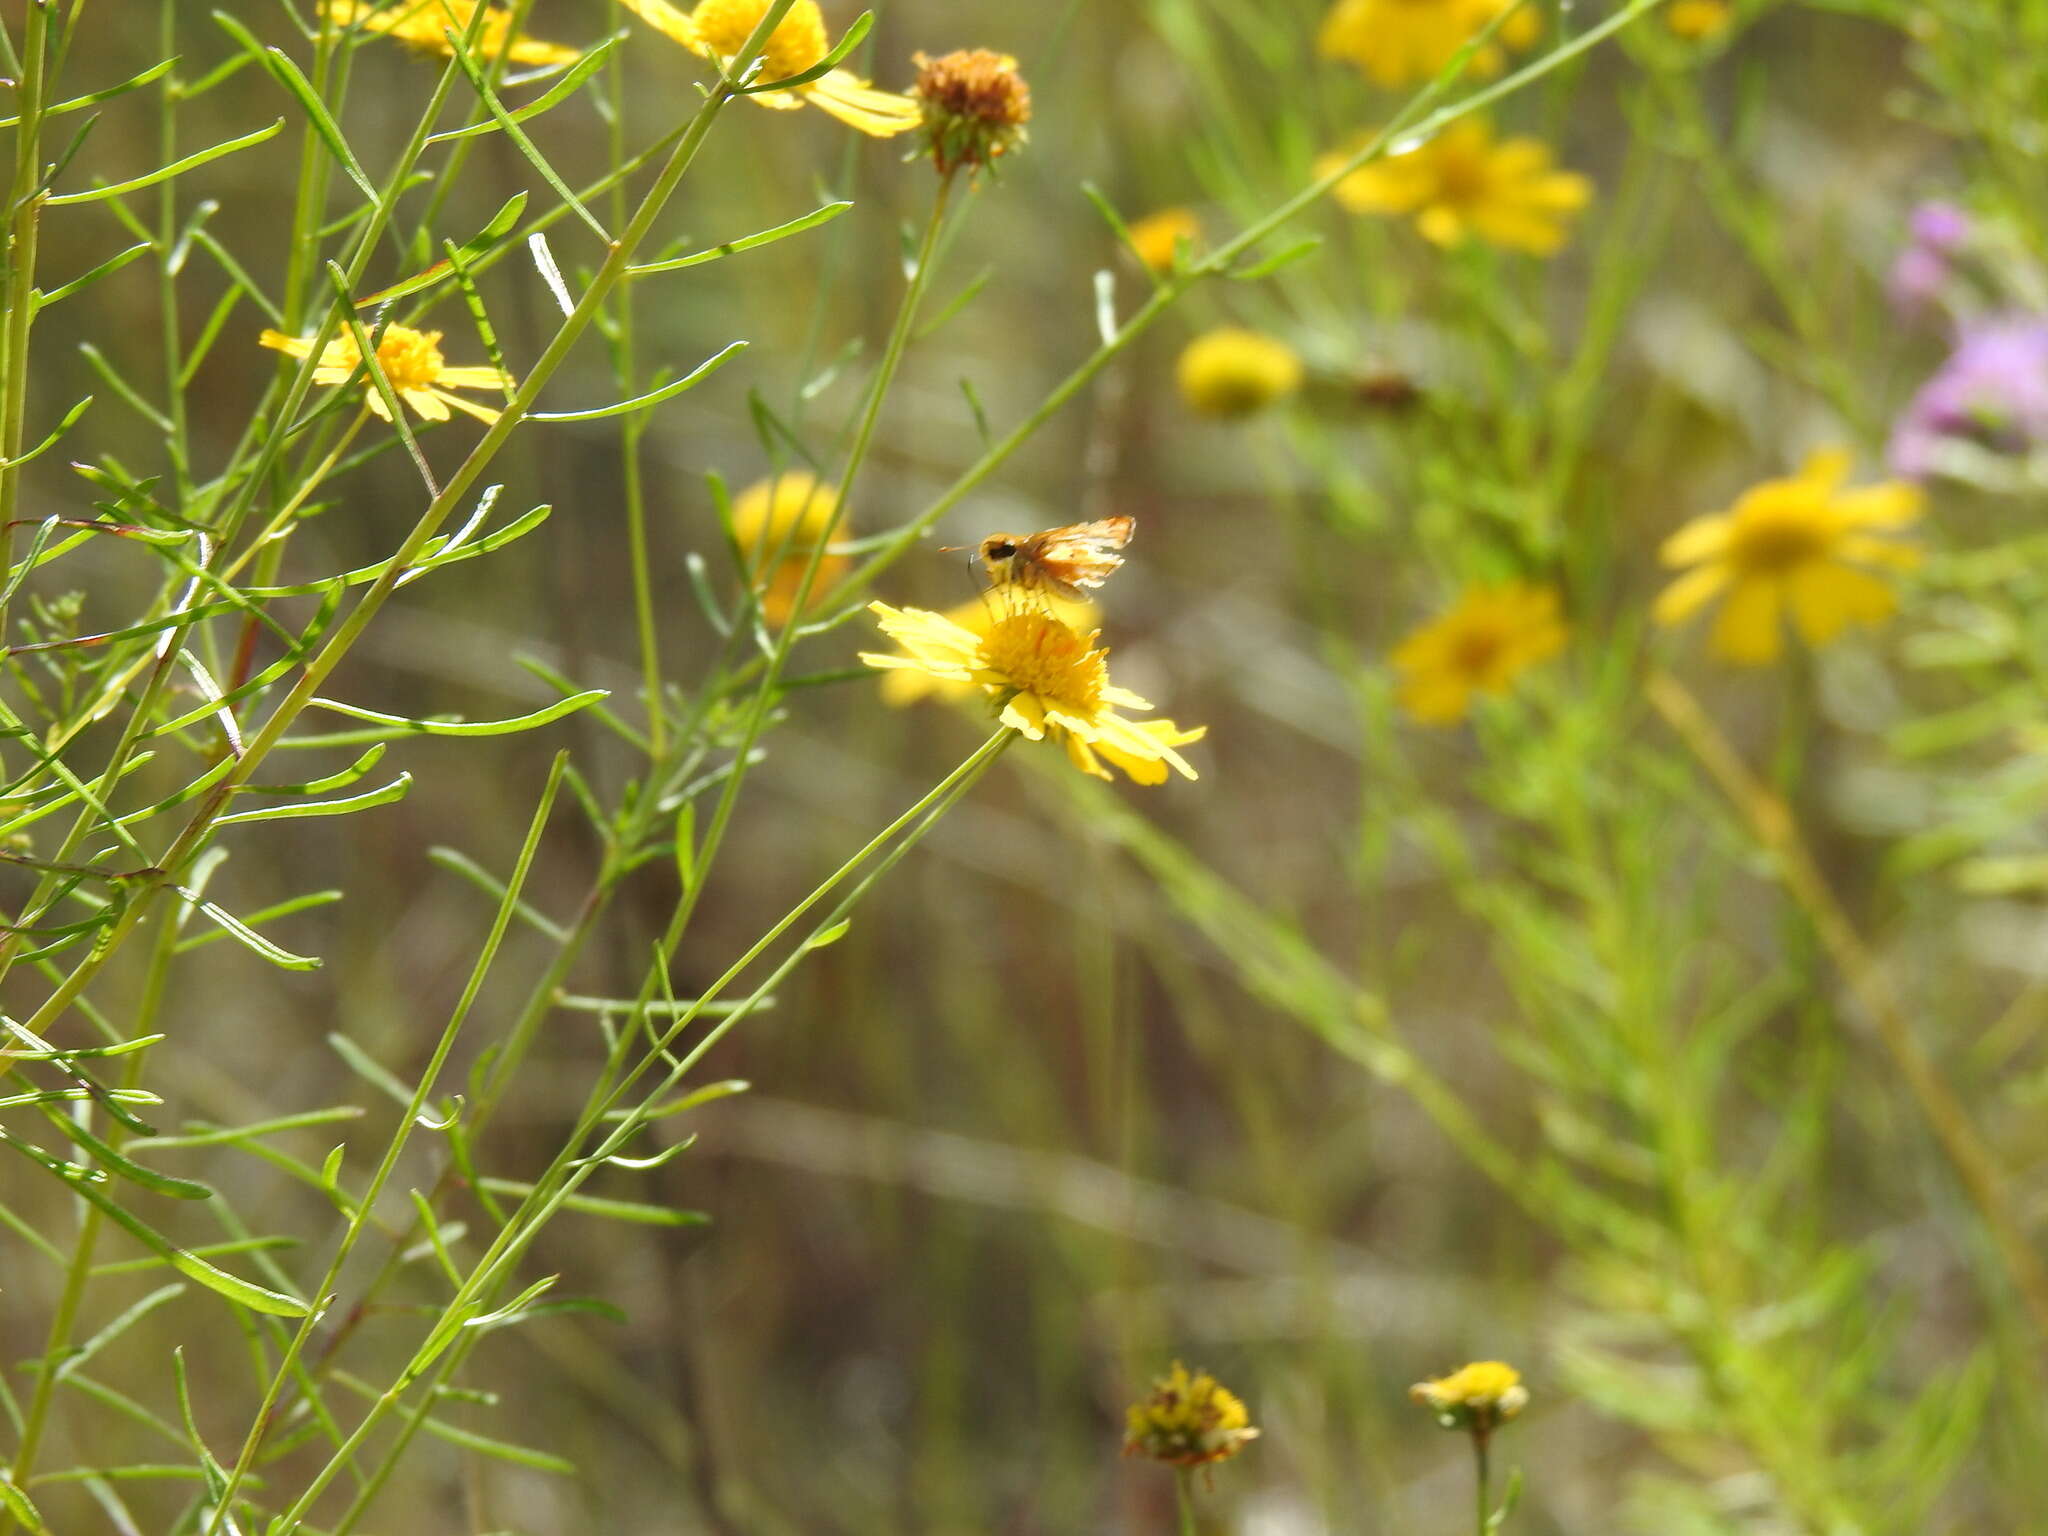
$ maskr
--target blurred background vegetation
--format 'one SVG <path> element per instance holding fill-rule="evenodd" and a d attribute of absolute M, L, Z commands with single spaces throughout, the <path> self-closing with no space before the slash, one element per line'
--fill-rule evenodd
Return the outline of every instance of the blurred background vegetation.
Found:
<path fill-rule="evenodd" d="M 1055 1532 L 1168 1529 L 1172 1484 L 1117 1454 L 1123 1405 L 1175 1356 L 1218 1372 L 1265 1431 L 1200 1500 L 1204 1528 L 1271 1536 L 1464 1529 L 1470 1453 L 1407 1400 L 1409 1383 L 1474 1358 L 1514 1361 L 1533 1397 L 1500 1449 L 1529 1479 L 1511 1528 L 1536 1532 L 2028 1531 L 2048 1508 L 2036 1332 L 1842 965 L 1758 833 L 1649 699 L 1667 667 L 1783 804 L 1913 1036 L 1957 1087 L 2037 1234 L 2042 1186 L 2040 755 L 2039 482 L 1943 480 L 1904 616 L 1887 632 L 1751 672 L 1647 626 L 1661 539 L 1832 442 L 1879 478 L 1892 421 L 1947 351 L 1941 325 L 1900 320 L 1885 287 L 1916 202 L 1949 198 L 1997 233 L 1991 279 L 2023 297 L 2042 252 L 2048 9 L 2033 0 L 1735 6 L 1708 37 L 1680 36 L 1659 13 L 1497 108 L 1597 189 L 1557 257 L 1429 246 L 1406 223 L 1317 206 L 1282 233 L 1322 245 L 1264 280 L 1199 286 L 938 527 L 938 545 L 1122 512 L 1139 531 L 1103 608 L 1120 681 L 1211 732 L 1190 754 L 1203 778 L 1153 791 L 1080 781 L 1048 750 L 1014 752 L 708 1066 L 753 1088 L 691 1114 L 688 1153 L 592 1190 L 704 1214 L 680 1227 L 565 1217 L 525 1265 L 619 1308 L 508 1330 L 463 1378 L 498 1399 L 451 1420 L 566 1460 L 566 1469 L 425 1444 L 377 1507 L 378 1531 Z M 969 193 L 850 514 L 859 536 L 921 509 L 1097 345 L 1099 296 L 1128 314 L 1151 284 L 1082 187 L 1131 218 L 1180 205 L 1215 245 L 1308 182 L 1314 162 L 1402 101 L 1316 51 L 1316 0 L 889 0 L 863 48 L 866 73 L 904 86 L 912 51 L 983 45 L 1016 55 L 1034 93 L 1029 143 Z M 265 929 L 326 967 L 297 975 L 212 944 L 165 1012 L 164 1119 L 234 1123 L 349 1102 L 382 1127 L 395 1109 L 326 1043 L 336 1033 L 411 1083 L 492 909 L 437 849 L 504 870 L 558 748 L 600 787 L 637 770 L 588 711 L 525 737 L 398 742 L 386 763 L 417 775 L 404 802 L 235 848 L 238 911 L 333 887 L 347 896 Z M 747 353 L 651 421 L 642 448 L 664 654 L 688 680 L 717 648 L 685 561 L 733 589 L 707 473 L 740 488 L 829 437 L 858 402 L 934 186 L 929 169 L 825 116 L 727 111 L 659 237 L 694 250 L 851 198 L 852 210 L 803 236 L 634 288 L 637 365 L 681 369 L 743 337 Z M 395 714 L 513 715 L 557 696 L 523 661 L 629 700 L 639 685 L 617 435 L 599 423 L 516 437 L 490 476 L 554 515 L 542 532 L 396 601 L 326 691 Z M 797 897 L 970 750 L 980 726 L 935 703 L 891 710 L 854 668 L 865 620 L 808 642 L 799 671 L 834 675 L 790 694 L 673 976 L 693 996 Z M 1468 582 L 1537 574 L 1564 590 L 1569 650 L 1448 731 L 1401 715 L 1387 654 Z M 95 394 L 93 454 L 160 473 L 160 433 L 117 402 L 78 343 L 145 370 L 159 345 L 158 282 L 145 261 L 37 324 L 38 400 Z M 244 1342 L 222 1310 L 139 1323 L 98 1364 L 167 1414 L 168 1348 L 182 1343 L 201 1426 L 235 1443 Z M 557 1147 L 603 1046 L 592 1013 L 560 1008 L 493 1132 L 493 1165 L 514 1174 Z M 1226 322 L 1281 338 L 1309 369 L 1296 397 L 1242 420 L 1191 411 L 1174 380 L 1187 341 Z M 192 80 L 235 51 L 205 12 L 94 2 L 65 73 L 82 90 L 176 54 Z M 695 105 L 691 60 L 600 0 L 538 0 L 528 30 L 583 47 L 620 27 L 630 144 Z M 250 271 L 282 268 L 292 133 L 179 183 Z M 297 533 L 291 559 L 323 572 L 377 560 L 418 515 L 411 467 L 387 453 Z M 189 430 L 202 457 L 226 454 L 274 365 L 244 304 L 195 381 Z M 343 122 L 367 166 L 396 154 L 436 66 L 381 44 L 357 52 Z M 179 1154 L 257 1230 L 320 1235 L 334 1219 L 317 1190 L 237 1148 Z M 629 996 L 676 896 L 671 865 L 638 870 L 566 990 Z M 9 1363 L 37 1355 L 56 1282 L 0 1231 L 0 1340 Z M 180 110 L 181 147 L 250 132 L 290 106 L 253 68 Z M 553 330 L 549 292 L 521 256 L 484 281 L 514 371 Z M 498 136 L 476 143 L 442 224 L 472 230 L 536 175 Z M 526 899 L 559 924 L 592 878 L 594 839 L 566 816 L 546 837 Z M 109 180 L 162 163 L 154 112 L 134 97 L 108 107 L 89 152 Z M 889 572 L 881 597 L 947 609 L 974 595 L 971 568 L 926 546 Z M 135 563 L 87 549 L 60 585 L 85 588 L 79 631 L 114 625 L 135 600 Z M 608 165 L 608 124 L 579 102 L 533 125 L 572 185 Z M 80 272 L 130 243 L 111 217 L 49 221 L 42 270 Z M 404 1287 L 357 1330 L 355 1376 L 382 1384 L 410 1348 Z M 518 927 L 478 1012 L 501 1021 L 547 958 L 545 935 Z M 555 378 L 551 410 L 617 398 L 610 357 L 593 341 Z M 58 1418 L 47 1467 L 112 1458 L 82 1403 Z M 81 500 L 64 449 L 25 484 L 26 519 Z M 317 1125 L 275 1143 L 312 1166 L 352 1127 Z M 54 1185 L 8 1203 L 51 1234 L 69 1219 Z M 223 7 L 269 42 L 294 36 L 275 3 Z M 1570 3 L 1544 7 L 1542 48 L 1599 18 Z M 196 328 L 226 282 L 194 266 L 183 323 Z M 603 253 L 568 223 L 554 245 L 572 278 Z M 53 1494 L 66 1533 L 119 1526 Z M 450 360 L 482 360 L 451 305 Z"/>

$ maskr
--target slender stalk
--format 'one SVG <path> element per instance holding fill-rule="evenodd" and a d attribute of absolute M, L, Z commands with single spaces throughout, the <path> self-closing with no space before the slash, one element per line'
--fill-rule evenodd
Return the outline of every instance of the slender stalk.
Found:
<path fill-rule="evenodd" d="M 32 296 L 40 215 L 44 194 L 40 186 L 40 135 L 47 99 L 49 54 L 48 20 L 51 0 L 28 0 L 22 50 L 22 74 L 16 95 L 18 105 L 14 163 L 8 190 L 4 285 L 0 285 L 0 383 L 0 528 L 10 527 L 15 520 L 28 386 L 29 341 L 33 312 Z"/>
<path fill-rule="evenodd" d="M 1475 1459 L 1476 1483 L 1476 1517 L 1475 1536 L 1488 1536 L 1492 1508 L 1490 1486 L 1490 1433 L 1475 1429 L 1471 1436 Z"/>
<path fill-rule="evenodd" d="M 1177 1523 L 1179 1536 L 1197 1536 L 1192 1489 L 1192 1468 L 1175 1468 L 1174 1474 L 1176 1495 Z"/>

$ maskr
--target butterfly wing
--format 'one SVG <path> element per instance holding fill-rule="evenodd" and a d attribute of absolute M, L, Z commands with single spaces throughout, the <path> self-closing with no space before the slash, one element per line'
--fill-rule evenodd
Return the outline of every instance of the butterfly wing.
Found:
<path fill-rule="evenodd" d="M 1018 566 L 1036 569 L 1044 585 L 1072 599 L 1081 588 L 1098 588 L 1124 563 L 1120 551 L 1132 538 L 1136 520 L 1128 515 L 1116 517 L 1051 529 L 1032 536 L 1018 557 Z"/>

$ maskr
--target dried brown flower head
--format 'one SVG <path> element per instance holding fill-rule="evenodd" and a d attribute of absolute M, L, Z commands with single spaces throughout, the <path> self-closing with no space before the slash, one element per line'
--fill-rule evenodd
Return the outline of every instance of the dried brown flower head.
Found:
<path fill-rule="evenodd" d="M 957 50 L 934 59 L 920 52 L 912 57 L 920 72 L 912 93 L 922 109 L 923 132 L 937 169 L 944 175 L 964 166 L 977 172 L 1024 142 L 1031 113 L 1030 90 L 1010 56 L 983 49 Z"/>

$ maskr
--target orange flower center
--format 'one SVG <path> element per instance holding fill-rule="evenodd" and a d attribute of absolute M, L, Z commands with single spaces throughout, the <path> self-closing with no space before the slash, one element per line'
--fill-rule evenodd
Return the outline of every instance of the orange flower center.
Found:
<path fill-rule="evenodd" d="M 1493 624 L 1475 624 L 1464 629 L 1454 638 L 1451 648 L 1452 663 L 1459 673 L 1470 678 L 1482 678 L 1488 675 L 1507 647 L 1508 636 L 1502 628 Z"/>
<path fill-rule="evenodd" d="M 1800 565 L 1827 555 L 1832 542 L 1831 531 L 1821 516 L 1821 509 L 1807 501 L 1766 503 L 1737 515 L 1729 535 L 1728 560 L 1740 574 L 1752 576 L 1778 576 Z"/>
<path fill-rule="evenodd" d="M 1445 146 L 1439 149 L 1435 170 L 1438 187 L 1437 201 L 1462 208 L 1474 205 L 1484 200 L 1489 190 L 1490 180 L 1488 159 L 1484 153 L 1473 153 L 1456 146 Z"/>
<path fill-rule="evenodd" d="M 1035 695 L 1046 703 L 1073 715 L 1092 716 L 1099 708 L 1107 676 L 1105 653 L 1092 647 L 1093 635 L 1085 636 L 1050 615 L 1033 610 L 1007 616 L 997 621 L 983 638 L 980 649 L 980 663 L 1018 691 Z"/>
<path fill-rule="evenodd" d="M 826 29 L 817 0 L 797 0 L 771 35 L 764 51 L 763 80 L 781 79 L 804 72 L 819 63 L 829 51 Z M 705 46 L 718 56 L 729 58 L 738 54 L 769 9 L 769 0 L 700 0 L 691 17 Z"/>
<path fill-rule="evenodd" d="M 378 363 L 395 391 L 419 390 L 435 385 L 444 366 L 444 358 L 437 345 L 443 333 L 439 331 L 423 332 L 395 324 L 387 327 L 377 347 Z"/>

